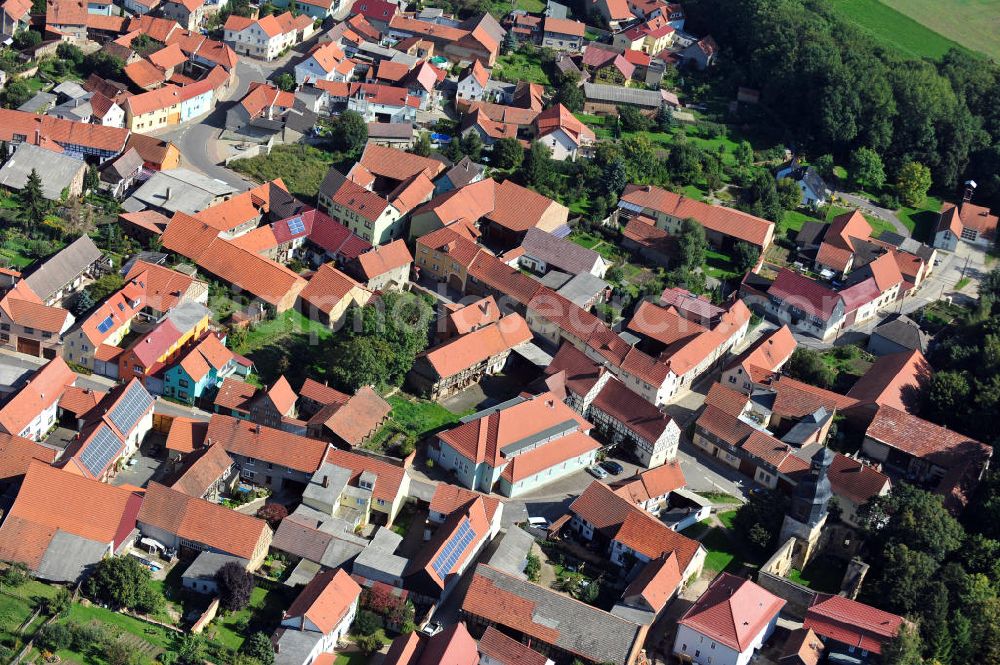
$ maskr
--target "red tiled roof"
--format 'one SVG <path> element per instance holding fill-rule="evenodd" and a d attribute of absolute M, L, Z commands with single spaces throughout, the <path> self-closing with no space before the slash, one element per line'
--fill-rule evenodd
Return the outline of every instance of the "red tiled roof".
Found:
<path fill-rule="evenodd" d="M 350 445 L 358 445 L 382 423 L 393 409 L 371 386 L 363 386 L 345 402 L 328 404 L 321 408 L 309 422 L 309 424 L 320 423 Z"/>
<path fill-rule="evenodd" d="M 191 541 L 221 552 L 251 560 L 255 558 L 257 547 L 264 535 L 270 530 L 266 522 L 256 518 L 224 507 L 199 498 L 193 497 L 155 482 L 149 482 L 138 517 L 140 523 L 161 529 L 184 540 Z"/>
<path fill-rule="evenodd" d="M 803 627 L 811 630 L 821 637 L 853 647 L 859 648 L 877 654 L 881 654 L 883 646 L 898 634 L 900 628 L 905 620 L 901 617 L 844 597 L 818 593 L 806 614 Z"/>
<path fill-rule="evenodd" d="M 14 435 L 0 433 L 0 480 L 10 482 L 18 479 L 25 474 L 33 459 L 48 464 L 53 464 L 59 452 L 56 448 L 48 446 Z"/>
<path fill-rule="evenodd" d="M 575 20 L 545 17 L 543 31 L 547 33 L 554 33 L 579 37 L 583 37 L 587 26 L 583 23 Z"/>
<path fill-rule="evenodd" d="M 182 453 L 190 453 L 203 445 L 207 436 L 208 426 L 207 422 L 184 417 L 176 417 L 171 423 L 165 445 L 168 450 L 172 450 Z"/>
<path fill-rule="evenodd" d="M 367 301 L 371 294 L 357 282 L 329 264 L 323 264 L 316 271 L 305 288 L 299 294 L 302 300 L 306 302 L 327 314 L 331 313 L 333 309 L 340 305 L 348 298 L 360 305 L 364 305 Z M 354 298 L 356 292 L 363 294 Z"/>
<path fill-rule="evenodd" d="M 116 548 L 122 543 L 135 526 L 135 519 L 141 499 L 128 490 L 89 479 L 49 465 L 40 461 L 29 461 L 25 477 L 13 506 L 8 512 L 0 530 L 0 558 L 6 561 L 25 562 L 32 570 L 38 567 L 53 535 L 59 530 L 87 539 L 109 544 Z"/>
<path fill-rule="evenodd" d="M 0 300 L 0 308 L 14 324 L 24 327 L 32 328 L 55 335 L 62 333 L 71 323 L 70 313 L 61 307 L 45 305 L 24 280 L 17 282 Z"/>
<path fill-rule="evenodd" d="M 774 228 L 773 222 L 726 207 L 706 204 L 657 187 L 629 184 L 622 197 L 623 201 L 664 213 L 678 219 L 692 218 L 707 229 L 762 247 L 770 243 Z"/>
<path fill-rule="evenodd" d="M 37 370 L 28 383 L 13 395 L 0 410 L 0 428 L 9 434 L 18 435 L 41 413 L 58 402 L 64 390 L 75 382 L 77 377 L 61 357 L 56 357 Z"/>
<path fill-rule="evenodd" d="M 380 459 L 333 448 L 330 448 L 325 459 L 329 463 L 350 470 L 352 475 L 349 482 L 356 482 L 362 472 L 368 471 L 374 473 L 377 477 L 372 494 L 374 498 L 384 500 L 388 506 L 395 501 L 400 491 L 406 475 L 404 468 Z"/>
<path fill-rule="evenodd" d="M 687 611 L 679 623 L 715 641 L 742 653 L 753 647 L 753 641 L 777 615 L 786 602 L 752 582 L 723 572 Z"/>
<path fill-rule="evenodd" d="M 324 250 L 332 254 L 338 254 L 346 259 L 356 258 L 372 248 L 371 244 L 353 233 L 343 225 L 323 213 L 316 210 L 310 210 L 302 214 L 303 219 L 311 218 L 312 228 L 308 238 L 312 242 Z"/>
<path fill-rule="evenodd" d="M 768 381 L 767 386 L 777 394 L 773 407 L 773 412 L 780 417 L 799 418 L 811 414 L 821 407 L 832 413 L 835 410 L 843 410 L 856 405 L 857 401 L 852 398 L 801 382 L 786 376 L 779 376 Z"/>
<path fill-rule="evenodd" d="M 619 380 L 611 379 L 594 399 L 592 406 L 610 415 L 643 440 L 650 443 L 656 442 L 672 422 L 672 418 L 662 412 Z"/>
<path fill-rule="evenodd" d="M 647 562 L 640 573 L 629 585 L 623 593 L 623 599 L 627 600 L 633 597 L 640 597 L 654 613 L 659 614 L 669 600 L 673 596 L 681 581 L 681 572 L 678 566 L 676 553 L 672 552 L 654 560 Z"/>
<path fill-rule="evenodd" d="M 452 484 L 442 482 L 437 484 L 429 506 L 429 510 L 447 516 L 460 509 L 464 508 L 473 501 L 477 499 L 482 499 L 488 520 L 492 521 L 497 509 L 503 501 L 494 496 L 486 495 Z"/>
<path fill-rule="evenodd" d="M 479 641 L 479 652 L 490 658 L 492 662 L 500 663 L 502 665 L 546 665 L 549 659 L 544 655 L 532 649 L 528 646 L 504 634 L 492 626 L 488 626 Z"/>
<path fill-rule="evenodd" d="M 533 227 L 538 227 L 542 220 L 542 216 L 553 206 L 566 210 L 565 207 L 549 198 L 520 186 L 509 179 L 496 185 L 495 192 L 495 202 L 493 210 L 486 215 L 489 220 L 507 229 L 517 232 L 522 232 Z"/>
<path fill-rule="evenodd" d="M 193 497 L 201 498 L 216 481 L 233 465 L 233 461 L 225 451 L 224 447 L 219 444 L 213 444 L 202 451 L 173 483 L 171 488 Z"/>
<path fill-rule="evenodd" d="M 324 634 L 330 633 L 344 618 L 361 594 L 361 587 L 342 569 L 321 572 L 310 581 L 284 613 L 284 618 L 300 618 L 304 621 L 308 620 Z"/>
<path fill-rule="evenodd" d="M 126 281 L 132 280 L 144 273 L 143 281 L 145 285 L 145 305 L 157 311 L 166 312 L 176 306 L 196 280 L 192 277 L 164 266 L 136 260 L 126 277 Z"/>
<path fill-rule="evenodd" d="M 679 463 L 675 461 L 671 461 L 660 466 L 642 471 L 617 489 L 616 493 L 628 499 L 634 503 L 638 503 L 664 496 L 685 486 L 686 480 Z"/>
<path fill-rule="evenodd" d="M 276 464 L 308 474 L 314 473 L 321 465 L 328 445 L 324 442 L 241 420 L 226 415 L 214 414 L 210 422 L 206 437 L 214 443 L 221 443 L 229 453 L 249 457 Z"/>
<path fill-rule="evenodd" d="M 714 383 L 710 387 L 704 403 L 707 406 L 713 406 L 730 415 L 735 416 L 739 416 L 743 411 L 746 406 L 748 399 L 747 395 L 741 392 L 731 388 L 721 383 Z"/>
<path fill-rule="evenodd" d="M 308 399 L 322 405 L 337 404 L 343 404 L 347 402 L 350 396 L 326 385 L 320 383 L 310 378 L 306 378 L 298 393 L 301 399 Z"/>
<path fill-rule="evenodd" d="M 727 369 L 739 365 L 746 367 L 756 367 L 772 372 L 777 371 L 791 356 L 797 346 L 797 342 L 786 324 L 781 327 L 760 337 L 755 343 L 727 365 Z"/>
<path fill-rule="evenodd" d="M 423 355 L 441 379 L 450 377 L 476 364 L 513 348 L 532 339 L 533 335 L 526 322 L 520 315 L 514 313 L 506 316 L 498 321 L 426 351 Z"/>
<path fill-rule="evenodd" d="M 765 464 L 783 474 L 792 474 L 808 470 L 810 466 L 808 462 L 795 455 L 796 449 L 765 432 L 754 429 L 749 436 L 739 447 L 752 458 Z"/>
<path fill-rule="evenodd" d="M 860 506 L 872 498 L 881 494 L 891 483 L 888 477 L 871 466 L 867 465 L 841 454 L 836 453 L 828 471 L 828 477 L 834 494 L 848 499 L 855 504 Z"/>
<path fill-rule="evenodd" d="M 238 379 L 226 377 L 221 385 L 214 401 L 215 406 L 230 410 L 249 411 L 249 401 L 256 395 L 256 388 L 250 384 Z"/>
<path fill-rule="evenodd" d="M 847 393 L 847 397 L 855 399 L 861 404 L 871 403 L 891 406 L 899 410 L 912 411 L 919 401 L 919 395 L 923 385 L 930 380 L 933 370 L 920 351 L 915 349 L 880 357 L 864 374 Z"/>
<path fill-rule="evenodd" d="M 965 460 L 984 456 L 988 458 L 992 453 L 992 448 L 988 445 L 890 406 L 884 405 L 878 408 L 874 418 L 866 431 L 866 436 L 911 456 L 926 460 L 943 468 L 947 468 Z"/>
<path fill-rule="evenodd" d="M 596 440 L 581 432 L 574 432 L 558 439 L 547 445 L 540 446 L 509 459 L 501 475 L 503 479 L 513 484 L 569 461 L 580 457 L 601 447 Z"/>
<path fill-rule="evenodd" d="M 572 424 L 576 432 L 588 432 L 592 426 L 578 414 L 550 393 L 543 393 L 520 403 L 466 422 L 439 434 L 440 439 L 474 464 L 485 462 L 496 469 L 505 461 L 502 449 L 548 428 L 564 424 Z M 561 447 L 565 438 L 561 438 L 553 445 L 540 446 L 537 450 L 553 447 Z M 516 460 L 531 453 L 514 456 Z"/>
<path fill-rule="evenodd" d="M 37 145 L 38 135 L 61 144 L 82 146 L 118 154 L 122 151 L 129 136 L 129 130 L 125 129 L 71 121 L 45 115 L 41 115 L 8 109 L 0 109 L 0 140 L 12 142 L 14 135 L 24 136 L 27 142 Z"/>
<path fill-rule="evenodd" d="M 781 267 L 775 280 L 768 290 L 768 294 L 777 297 L 812 316 L 815 316 L 827 322 L 833 315 L 837 302 L 843 302 L 843 298 L 831 289 L 818 282 L 798 273 Z"/>

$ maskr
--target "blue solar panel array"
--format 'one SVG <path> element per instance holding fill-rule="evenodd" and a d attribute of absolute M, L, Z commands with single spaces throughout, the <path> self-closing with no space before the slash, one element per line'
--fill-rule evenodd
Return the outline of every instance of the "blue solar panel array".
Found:
<path fill-rule="evenodd" d="M 109 315 L 109 316 L 102 321 L 97 327 L 99 332 L 103 334 L 109 331 L 113 324 L 113 317 Z"/>
<path fill-rule="evenodd" d="M 296 217 L 288 221 L 288 226 L 290 233 L 294 235 L 302 233 L 305 231 L 304 223 L 301 217 Z"/>
<path fill-rule="evenodd" d="M 121 448 L 121 442 L 111 430 L 105 425 L 101 425 L 89 444 L 83 451 L 80 457 L 81 461 L 93 477 L 99 477 L 104 469 L 119 452 Z"/>
<path fill-rule="evenodd" d="M 468 520 L 464 519 L 456 532 L 449 540 L 433 562 L 432 567 L 442 581 L 453 568 L 462 554 L 473 540 L 475 533 L 471 527 Z"/>
<path fill-rule="evenodd" d="M 152 397 L 140 383 L 135 382 L 128 389 L 109 414 L 110 420 L 120 432 L 126 435 L 133 429 L 152 403 Z"/>

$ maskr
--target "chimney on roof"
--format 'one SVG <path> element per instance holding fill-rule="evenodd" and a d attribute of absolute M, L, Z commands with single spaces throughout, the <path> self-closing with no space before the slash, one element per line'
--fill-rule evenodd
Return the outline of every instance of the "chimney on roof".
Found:
<path fill-rule="evenodd" d="M 554 408 L 554 400 L 546 400 L 546 402 L 545 403 L 547 407 L 551 409 Z"/>
<path fill-rule="evenodd" d="M 171 193 L 171 188 L 172 187 L 168 186 L 165 188 L 164 199 L 169 201 Z"/>
<path fill-rule="evenodd" d="M 328 475 L 324 475 L 322 481 L 322 487 L 324 488 L 328 488 L 329 486 L 329 479 Z"/>

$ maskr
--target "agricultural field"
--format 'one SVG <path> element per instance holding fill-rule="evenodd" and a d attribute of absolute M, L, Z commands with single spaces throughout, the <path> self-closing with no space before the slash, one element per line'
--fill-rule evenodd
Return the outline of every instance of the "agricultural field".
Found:
<path fill-rule="evenodd" d="M 995 0 L 830 0 L 835 11 L 871 34 L 884 45 L 912 57 L 941 58 L 950 48 L 962 48 L 983 53 L 994 58 L 1000 57 L 1000 41 L 996 36 L 1000 26 L 1000 1 Z"/>

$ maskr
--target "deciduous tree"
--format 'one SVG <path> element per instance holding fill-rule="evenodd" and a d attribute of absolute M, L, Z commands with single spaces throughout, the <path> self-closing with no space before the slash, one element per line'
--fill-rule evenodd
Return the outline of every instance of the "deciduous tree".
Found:
<path fill-rule="evenodd" d="M 219 591 L 220 605 L 225 609 L 231 611 L 238 611 L 244 608 L 249 604 L 254 585 L 254 577 L 239 563 L 231 561 L 222 566 L 217 572 L 215 576 Z"/>
<path fill-rule="evenodd" d="M 913 207 L 922 204 L 932 184 L 931 170 L 918 162 L 908 161 L 901 167 L 897 176 L 896 185 L 897 196 L 905 205 Z"/>
<path fill-rule="evenodd" d="M 860 188 L 871 191 L 878 191 L 884 186 L 886 178 L 882 159 L 878 153 L 868 147 L 860 147 L 851 154 L 851 175 L 854 181 Z"/>

